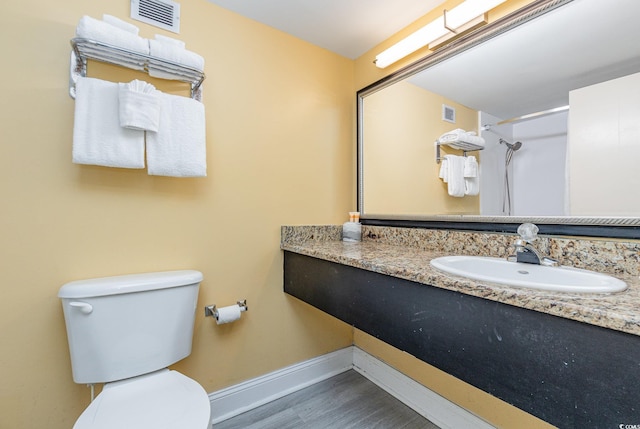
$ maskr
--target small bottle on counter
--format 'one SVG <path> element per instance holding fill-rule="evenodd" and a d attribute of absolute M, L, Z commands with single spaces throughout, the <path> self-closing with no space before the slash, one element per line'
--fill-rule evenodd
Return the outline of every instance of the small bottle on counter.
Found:
<path fill-rule="evenodd" d="M 360 213 L 358 212 L 349 212 L 349 221 L 343 224 L 343 230 L 342 235 L 343 241 L 352 242 L 356 242 L 361 241 L 362 233 L 362 227 L 359 221 Z"/>

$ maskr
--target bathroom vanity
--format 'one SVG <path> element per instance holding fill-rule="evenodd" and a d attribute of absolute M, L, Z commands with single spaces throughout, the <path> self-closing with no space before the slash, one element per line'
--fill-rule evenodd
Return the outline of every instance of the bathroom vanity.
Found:
<path fill-rule="evenodd" d="M 638 244 L 609 242 L 583 243 L 568 239 L 543 239 L 542 245 L 566 265 L 605 271 L 627 282 L 628 290 L 611 294 L 573 294 L 532 290 L 474 281 L 445 274 L 430 266 L 430 259 L 453 254 L 505 256 L 514 235 L 374 227 L 363 227 L 364 240 L 359 243 L 340 242 L 340 227 L 320 227 L 283 227 L 281 247 L 284 251 L 284 288 L 285 292 L 506 402 L 561 428 L 605 428 L 640 422 L 640 313 L 637 309 L 640 298 L 640 283 L 638 279 Z"/>

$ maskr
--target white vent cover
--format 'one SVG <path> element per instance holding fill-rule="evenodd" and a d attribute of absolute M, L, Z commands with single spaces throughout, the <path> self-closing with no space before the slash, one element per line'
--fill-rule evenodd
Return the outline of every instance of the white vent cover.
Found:
<path fill-rule="evenodd" d="M 454 107 L 443 104 L 442 107 L 442 120 L 447 122 L 454 123 L 456 122 L 456 112 Z"/>
<path fill-rule="evenodd" d="M 177 33 L 180 31 L 180 4 L 169 0 L 131 0 L 131 18 L 140 21 Z"/>

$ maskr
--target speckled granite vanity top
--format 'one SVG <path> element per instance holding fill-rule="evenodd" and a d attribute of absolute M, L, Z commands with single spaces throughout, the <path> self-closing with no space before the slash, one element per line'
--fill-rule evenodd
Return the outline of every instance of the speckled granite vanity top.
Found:
<path fill-rule="evenodd" d="M 640 335 L 640 283 L 638 275 L 640 243 L 597 240 L 585 240 L 561 238 L 541 238 L 537 243 L 540 249 L 566 265 L 606 273 L 626 281 L 629 286 L 624 292 L 608 294 L 574 294 L 533 290 L 475 281 L 443 273 L 430 266 L 430 260 L 437 257 L 458 254 L 501 257 L 506 255 L 515 237 L 509 234 L 496 234 L 363 226 L 363 241 L 356 243 L 340 241 L 340 226 L 326 226 L 282 227 L 281 249 L 288 251 L 458 292 L 608 328 L 633 334 Z"/>

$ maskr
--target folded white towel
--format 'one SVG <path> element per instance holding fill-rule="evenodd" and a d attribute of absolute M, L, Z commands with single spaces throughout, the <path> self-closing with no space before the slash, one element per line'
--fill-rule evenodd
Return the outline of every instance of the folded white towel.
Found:
<path fill-rule="evenodd" d="M 445 184 L 448 180 L 448 161 L 446 157 L 441 160 L 441 163 L 439 173 L 439 178 L 443 180 Z"/>
<path fill-rule="evenodd" d="M 139 28 L 132 24 L 126 22 L 114 16 L 107 14 L 103 14 L 102 20 L 105 22 L 135 35 L 139 35 Z"/>
<path fill-rule="evenodd" d="M 154 86 L 146 82 L 139 80 L 135 80 L 128 83 L 119 83 L 119 122 L 122 127 L 140 130 L 153 131 L 158 131 L 160 116 L 160 103 L 158 95 L 160 91 L 156 91 Z"/>
<path fill-rule="evenodd" d="M 479 178 L 477 177 L 474 177 L 470 178 L 466 178 L 464 179 L 465 185 L 465 195 L 470 196 L 474 196 L 479 194 Z"/>
<path fill-rule="evenodd" d="M 205 112 L 203 104 L 190 98 L 160 93 L 159 97 L 161 105 L 160 124 L 158 132 L 147 132 L 147 152 L 148 174 L 153 175 L 183 177 L 206 177 L 206 149 Z"/>
<path fill-rule="evenodd" d="M 478 150 L 478 147 L 484 148 L 485 144 L 485 140 L 474 132 L 467 132 L 461 129 L 454 129 L 440 136 L 438 140 L 441 144 L 446 144 L 457 149 L 464 150 Z"/>
<path fill-rule="evenodd" d="M 151 56 L 174 63 L 190 67 L 199 71 L 204 71 L 204 58 L 194 52 L 182 48 L 175 43 L 165 42 L 157 40 L 149 40 L 149 51 Z M 166 79 L 173 79 L 172 75 L 165 72 L 158 68 L 158 63 L 153 60 L 149 60 L 149 74 L 154 77 Z"/>
<path fill-rule="evenodd" d="M 120 127 L 118 115 L 119 103 L 118 84 L 93 78 L 80 77 L 76 84 L 75 112 L 73 136 L 73 162 L 79 164 L 87 164 L 111 167 L 132 168 L 144 168 L 144 132 Z"/>
<path fill-rule="evenodd" d="M 467 178 L 473 178 L 478 177 L 478 164 L 475 156 L 469 156 L 465 158 L 464 171 L 464 177 Z"/>
<path fill-rule="evenodd" d="M 447 177 L 448 193 L 450 196 L 457 197 L 464 197 L 465 193 L 465 182 L 463 173 L 464 171 L 464 157 L 453 155 L 446 155 L 448 173 Z"/>
<path fill-rule="evenodd" d="M 162 43 L 167 43 L 172 44 L 184 50 L 186 46 L 185 42 L 178 39 L 173 38 L 157 34 L 156 33 L 154 39 Z"/>
<path fill-rule="evenodd" d="M 149 54 L 149 47 L 148 40 L 141 37 L 128 31 L 106 22 L 95 19 L 88 16 L 83 16 L 78 23 L 76 29 L 76 36 L 85 38 L 119 47 L 128 49 L 135 52 L 145 54 Z"/>

